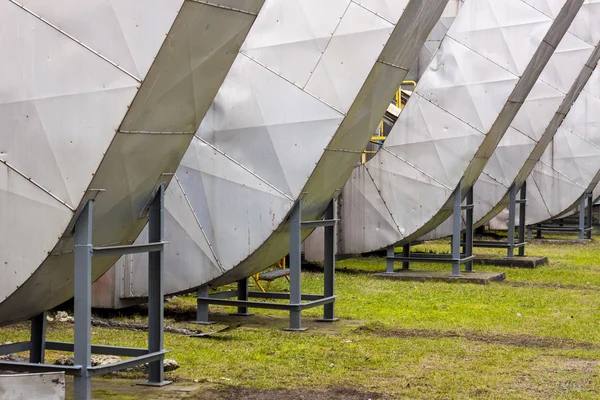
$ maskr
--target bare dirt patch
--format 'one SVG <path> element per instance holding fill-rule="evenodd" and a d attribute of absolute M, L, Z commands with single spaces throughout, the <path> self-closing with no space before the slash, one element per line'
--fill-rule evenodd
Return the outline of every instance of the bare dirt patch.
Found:
<path fill-rule="evenodd" d="M 366 332 L 383 337 L 412 338 L 425 338 L 429 339 L 450 338 L 458 338 L 471 341 L 502 345 L 535 348 L 546 348 L 570 350 L 574 349 L 591 350 L 600 348 L 597 344 L 589 342 L 565 338 L 541 337 L 522 334 L 518 335 L 504 334 L 490 334 L 479 332 L 471 332 L 441 331 L 422 329 L 390 329 L 381 327 L 375 323 L 371 325 L 364 325 L 352 331 L 357 332 Z"/>
<path fill-rule="evenodd" d="M 317 391 L 297 389 L 293 390 L 282 389 L 264 390 L 234 387 L 211 391 L 207 391 L 192 395 L 189 400 L 235 400 L 241 399 L 250 400 L 343 400 L 384 400 L 390 398 L 376 393 L 369 393 L 347 388 L 337 388 L 324 391 Z"/>

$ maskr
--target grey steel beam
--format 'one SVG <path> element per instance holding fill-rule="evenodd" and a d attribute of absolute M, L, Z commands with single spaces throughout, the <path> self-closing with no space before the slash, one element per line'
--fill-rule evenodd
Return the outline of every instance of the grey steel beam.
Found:
<path fill-rule="evenodd" d="M 31 319 L 30 347 L 30 353 L 29 362 L 39 364 L 44 363 L 45 358 L 46 340 L 46 312 L 44 312 Z"/>
<path fill-rule="evenodd" d="M 92 256 L 93 252 L 92 239 L 92 225 L 94 201 L 90 199 L 85 206 L 75 225 L 74 240 L 74 357 L 75 366 L 81 367 L 81 374 L 74 377 L 74 400 L 91 400 L 91 381 L 87 371 L 91 364 L 91 300 Z"/>
<path fill-rule="evenodd" d="M 324 227 L 324 297 L 333 297 L 335 294 L 335 242 L 336 237 L 335 228 L 336 224 L 335 215 L 334 200 L 332 200 L 326 210 L 324 216 L 324 221 L 333 221 L 333 223 Z M 326 322 L 330 322 L 338 320 L 334 314 L 334 303 L 331 302 L 324 305 L 324 317 L 319 321 Z"/>
<path fill-rule="evenodd" d="M 148 352 L 157 354 L 164 351 L 164 291 L 163 287 L 164 277 L 164 244 L 159 249 L 148 253 Z M 162 183 L 159 187 L 149 208 L 148 237 L 149 243 L 163 243 L 164 239 L 164 197 L 165 187 Z M 150 360 L 148 367 L 148 379 L 141 384 L 155 386 L 161 386 L 171 383 L 164 380 L 163 356 Z"/>

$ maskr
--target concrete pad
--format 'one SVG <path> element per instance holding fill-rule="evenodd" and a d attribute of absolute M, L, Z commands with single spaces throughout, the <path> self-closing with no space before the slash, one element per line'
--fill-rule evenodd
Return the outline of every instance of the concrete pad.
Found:
<path fill-rule="evenodd" d="M 473 262 L 474 265 L 489 265 L 505 267 L 524 268 L 535 268 L 544 265 L 548 263 L 548 257 L 542 257 L 526 256 L 522 257 L 516 256 L 512 258 L 508 258 L 504 256 L 485 254 L 487 255 L 477 255 Z"/>
<path fill-rule="evenodd" d="M 461 277 L 452 277 L 450 270 L 441 271 L 433 270 L 416 270 L 410 269 L 408 270 L 398 270 L 393 273 L 378 273 L 371 275 L 374 277 L 384 279 L 392 279 L 404 281 L 416 281 L 425 282 L 429 281 L 440 282 L 449 282 L 472 283 L 485 285 L 486 284 L 493 281 L 503 281 L 506 276 L 504 272 L 481 272 L 477 271 L 473 272 L 461 272 Z"/>
<path fill-rule="evenodd" d="M 540 238 L 542 239 L 536 238 L 527 239 L 527 244 L 551 245 L 586 245 L 590 243 L 594 239 L 582 239 L 584 240 L 576 239 L 558 239 Z"/>

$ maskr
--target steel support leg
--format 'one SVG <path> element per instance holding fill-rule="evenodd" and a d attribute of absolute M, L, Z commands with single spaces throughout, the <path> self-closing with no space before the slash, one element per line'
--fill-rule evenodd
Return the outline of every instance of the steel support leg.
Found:
<path fill-rule="evenodd" d="M 192 322 L 202 325 L 211 325 L 216 322 L 209 320 L 209 306 L 208 304 L 197 301 L 197 306 L 196 321 Z M 201 297 L 204 298 L 209 297 L 209 286 L 205 285 L 198 288 L 197 293 L 197 297 Z"/>
<path fill-rule="evenodd" d="M 593 196 L 590 192 L 588 199 L 587 200 L 587 228 L 590 229 L 586 232 L 586 236 L 587 240 L 592 238 L 593 218 Z"/>
<path fill-rule="evenodd" d="M 585 214 L 586 198 L 585 194 L 580 198 L 579 211 L 579 238 L 580 240 L 584 240 L 585 236 Z"/>
<path fill-rule="evenodd" d="M 519 205 L 519 242 L 524 244 L 525 240 L 526 218 L 526 203 L 525 203 L 527 196 L 527 186 L 526 182 L 521 186 L 520 193 L 520 199 L 521 201 Z M 518 256 L 523 257 L 525 256 L 525 247 L 521 246 L 518 250 Z"/>
<path fill-rule="evenodd" d="M 31 319 L 30 350 L 29 362 L 32 363 L 42 364 L 45 360 L 46 325 L 46 312 L 44 312 Z"/>
<path fill-rule="evenodd" d="M 91 400 L 91 378 L 88 374 L 88 369 L 91 365 L 91 296 L 92 256 L 93 252 L 92 241 L 92 233 L 93 201 L 89 201 L 85 206 L 75 225 L 74 244 L 74 364 L 82 367 L 81 374 L 74 377 L 74 400 Z"/>
<path fill-rule="evenodd" d="M 457 277 L 461 276 L 460 269 L 460 249 L 462 210 L 462 203 L 461 184 L 460 181 L 453 195 L 454 202 L 452 219 L 453 217 L 453 232 L 451 248 L 452 246 L 452 272 L 451 276 Z"/>
<path fill-rule="evenodd" d="M 387 248 L 386 270 L 386 273 L 390 274 L 394 273 L 394 269 L 395 261 L 391 258 L 389 257 L 394 257 L 395 255 L 395 248 L 393 245 L 388 247 Z"/>
<path fill-rule="evenodd" d="M 150 353 L 164 350 L 164 291 L 163 287 L 164 277 L 164 253 L 162 250 L 148 253 L 148 350 Z M 160 242 L 164 240 L 164 186 L 160 185 L 149 209 L 149 232 L 148 239 L 150 243 L 155 242 Z M 148 380 L 142 384 L 154 386 L 163 386 L 171 382 L 164 381 L 164 377 L 163 356 L 158 360 L 149 362 L 148 369 Z"/>
<path fill-rule="evenodd" d="M 238 294 L 238 300 L 249 301 L 248 292 L 248 278 L 243 278 L 237 282 Z M 249 313 L 247 307 L 241 306 L 237 308 L 237 312 L 231 315 L 240 316 L 249 316 L 253 315 Z"/>
<path fill-rule="evenodd" d="M 292 210 L 290 217 L 289 229 L 290 261 L 290 304 L 301 304 L 301 212 L 302 202 L 300 199 Z M 301 327 L 301 310 L 290 311 L 290 326 L 285 330 L 296 331 L 306 330 Z"/>
<path fill-rule="evenodd" d="M 474 209 L 469 207 L 466 212 L 466 218 L 465 241 L 465 248 L 464 252 L 466 257 L 471 257 L 473 254 L 473 238 L 474 234 L 473 225 L 473 215 Z M 467 194 L 467 205 L 473 205 L 474 200 L 473 191 L 473 187 L 471 187 Z M 467 261 L 465 265 L 465 270 L 468 272 L 473 272 L 473 261 Z"/>
<path fill-rule="evenodd" d="M 509 208 L 508 231 L 508 239 L 507 258 L 514 258 L 515 233 L 516 206 L 516 185 L 514 184 L 510 187 L 509 198 Z"/>
<path fill-rule="evenodd" d="M 335 292 L 335 226 L 326 226 L 324 229 L 324 296 L 329 297 L 334 296 Z M 324 317 L 318 321 L 327 322 L 331 322 L 339 320 L 335 318 L 334 309 L 334 303 L 324 304 Z M 335 219 L 334 201 L 332 199 L 325 213 L 324 218 L 327 220 L 331 220 Z"/>
<path fill-rule="evenodd" d="M 410 243 L 408 243 L 403 245 L 403 257 L 410 257 Z M 405 270 L 409 270 L 410 268 L 410 261 L 403 261 L 402 264 L 402 269 Z"/>

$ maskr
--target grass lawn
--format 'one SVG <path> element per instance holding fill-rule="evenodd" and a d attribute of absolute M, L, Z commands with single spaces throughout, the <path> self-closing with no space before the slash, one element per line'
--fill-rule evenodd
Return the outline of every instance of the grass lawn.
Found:
<path fill-rule="evenodd" d="M 255 316 L 244 318 L 227 316 L 232 309 L 211 307 L 219 326 L 201 329 L 211 330 L 230 325 L 233 329 L 210 337 L 196 338 L 175 334 L 165 334 L 165 347 L 171 350 L 167 357 L 175 359 L 182 367 L 166 376 L 177 383 L 176 389 L 147 390 L 134 388 L 127 379 L 142 379 L 140 373 L 125 373 L 95 380 L 94 393 L 97 399 L 315 399 L 387 399 L 404 398 L 427 399 L 600 399 L 600 242 L 593 242 L 587 245 L 528 245 L 527 254 L 549 256 L 549 265 L 534 269 L 517 269 L 476 266 L 479 270 L 506 271 L 507 281 L 486 285 L 443 283 L 421 283 L 374 279 L 366 273 L 338 273 L 336 279 L 336 314 L 342 321 L 331 324 L 313 322 L 322 309 L 306 310 L 304 324 L 312 328 L 302 334 L 281 331 L 288 323 L 284 312 L 253 310 Z M 145 346 L 147 333 L 93 327 L 93 341 L 99 344 Z M 199 326 L 186 323 L 195 315 L 195 298 L 184 295 L 169 302 L 166 310 L 167 324 L 195 329 Z M 373 257 L 340 261 L 337 266 L 376 272 L 385 270 L 385 259 Z M 28 337 L 28 324 L 0 329 L 0 342 L 24 340 Z M 48 325 L 48 339 L 53 340 L 71 340 L 72 324 L 53 322 Z M 302 285 L 306 292 L 320 293 L 323 283 L 321 274 L 305 272 Z M 448 241 L 435 241 L 417 247 L 423 251 L 448 251 Z M 144 315 L 138 311 L 113 316 L 121 320 L 144 320 Z M 450 269 L 449 265 L 417 265 L 417 269 Z M 282 279 L 273 284 L 271 290 L 286 290 L 287 282 Z M 476 249 L 476 253 L 499 254 L 500 250 Z M 48 358 L 57 358 L 60 354 L 49 351 Z"/>

